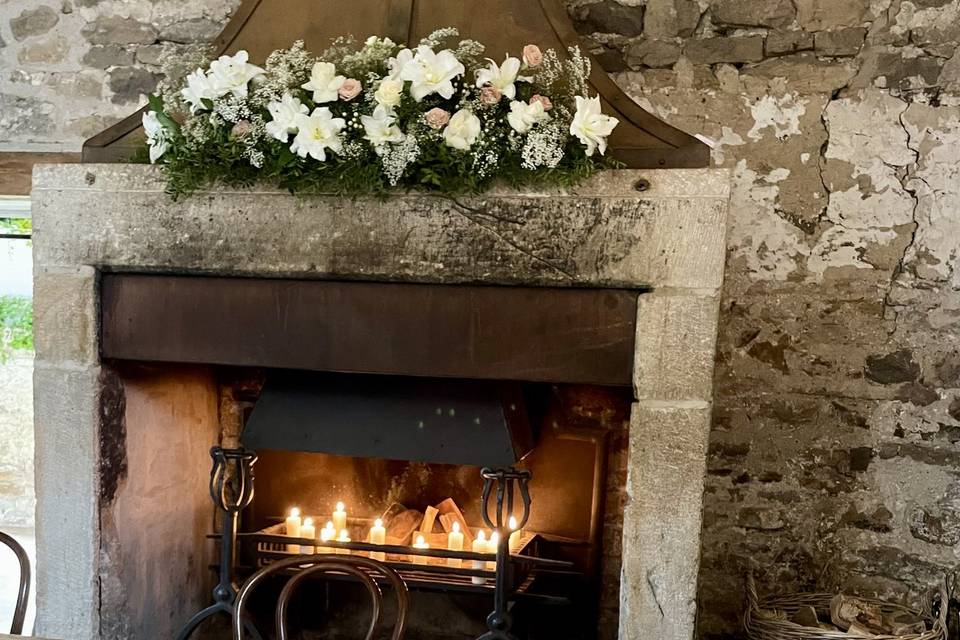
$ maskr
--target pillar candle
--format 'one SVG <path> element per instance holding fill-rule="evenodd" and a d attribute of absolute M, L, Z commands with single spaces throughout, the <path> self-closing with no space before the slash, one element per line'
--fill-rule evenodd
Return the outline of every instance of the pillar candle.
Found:
<path fill-rule="evenodd" d="M 427 543 L 422 535 L 418 535 L 415 544 L 412 546 L 416 549 L 430 549 L 429 543 Z M 414 555 L 413 560 L 414 564 L 422 565 L 426 565 L 428 560 L 427 556 Z"/>
<path fill-rule="evenodd" d="M 335 530 L 341 531 L 347 528 L 347 514 L 345 510 L 345 506 L 343 502 L 338 502 L 336 505 L 336 509 L 332 515 L 332 520 Z"/>
<path fill-rule="evenodd" d="M 488 553 L 488 545 L 484 530 L 479 530 L 472 544 L 472 551 L 476 553 Z M 472 565 L 473 569 L 481 570 L 484 569 L 486 563 L 481 560 L 473 560 Z M 472 583 L 476 585 L 482 585 L 486 583 L 486 579 L 482 577 L 474 576 L 472 578 Z"/>
<path fill-rule="evenodd" d="M 464 543 L 464 535 L 461 531 L 459 522 L 454 522 L 452 526 L 453 530 L 448 535 L 448 542 L 447 549 L 450 551 L 463 551 Z M 462 563 L 461 559 L 453 558 L 448 558 L 447 561 L 448 566 L 461 568 Z"/>
<path fill-rule="evenodd" d="M 516 517 L 510 516 L 508 523 L 511 532 L 509 539 L 509 549 L 511 553 L 516 552 L 520 546 L 522 534 L 522 529 L 518 529 Z"/>
<path fill-rule="evenodd" d="M 332 521 L 328 521 L 325 526 L 321 531 L 320 538 L 323 542 L 334 540 L 336 537 L 337 533 L 333 525 Z M 317 551 L 320 553 L 332 553 L 332 548 L 324 546 Z"/>
<path fill-rule="evenodd" d="M 347 529 L 341 529 L 338 536 L 336 540 L 337 542 L 346 543 L 352 541 L 349 537 Z M 337 551 L 338 554 L 349 555 L 351 554 L 351 550 L 343 548 L 338 548 Z"/>
<path fill-rule="evenodd" d="M 292 537 L 299 537 L 301 525 L 301 517 L 299 508 L 294 507 L 290 510 L 290 514 L 285 521 L 285 535 Z M 286 545 L 286 551 L 294 553 L 299 553 L 300 549 L 299 545 Z"/>
<path fill-rule="evenodd" d="M 370 544 L 385 544 L 386 531 L 381 519 L 377 519 L 370 531 Z M 375 560 L 381 561 L 385 561 L 385 552 L 372 552 L 370 557 Z"/>
<path fill-rule="evenodd" d="M 303 523 L 300 529 L 300 537 L 303 538 L 316 539 L 316 531 L 313 519 L 308 517 L 304 519 Z M 315 547 L 310 545 L 302 545 L 300 548 L 300 552 L 306 554 L 313 554 Z"/>
<path fill-rule="evenodd" d="M 498 550 L 499 542 L 500 537 L 498 532 L 494 531 L 491 536 L 487 543 L 488 547 L 488 552 L 491 553 L 496 554 Z M 496 570 L 496 560 L 492 561 L 487 561 L 487 570 Z"/>

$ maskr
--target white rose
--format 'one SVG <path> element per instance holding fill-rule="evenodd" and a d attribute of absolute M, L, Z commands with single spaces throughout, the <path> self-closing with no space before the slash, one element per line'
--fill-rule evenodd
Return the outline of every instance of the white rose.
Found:
<path fill-rule="evenodd" d="M 248 63 L 249 55 L 247 51 L 241 50 L 233 56 L 222 56 L 210 64 L 210 71 L 209 75 L 213 85 L 223 95 L 230 93 L 237 97 L 246 97 L 248 92 L 248 84 L 251 80 L 265 73 L 262 68 Z"/>
<path fill-rule="evenodd" d="M 396 107 L 400 104 L 404 82 L 401 80 L 388 77 L 383 79 L 374 95 L 374 97 L 378 104 L 390 108 Z"/>
<path fill-rule="evenodd" d="M 454 93 L 452 80 L 464 74 L 465 68 L 450 50 L 444 50 L 436 53 L 427 46 L 422 45 L 417 48 L 417 52 L 413 60 L 403 66 L 399 75 L 402 80 L 411 81 L 411 94 L 418 103 L 427 96 L 436 93 L 447 99 L 451 98 Z"/>
<path fill-rule="evenodd" d="M 531 81 L 525 77 L 517 77 L 522 63 L 519 59 L 507 56 L 503 64 L 498 66 L 492 59 L 488 59 L 489 64 L 487 68 L 478 70 L 476 76 L 476 86 L 481 87 L 488 85 L 498 89 L 503 95 L 512 100 L 516 95 L 515 81 Z"/>
<path fill-rule="evenodd" d="M 569 132 L 580 140 L 586 147 L 586 155 L 591 157 L 598 148 L 602 156 L 607 146 L 607 138 L 619 122 L 617 119 L 606 115 L 601 112 L 601 105 L 599 96 L 590 99 L 580 96 L 576 96 L 576 112 L 570 126 Z"/>
<path fill-rule="evenodd" d="M 517 132 L 521 134 L 525 134 L 536 124 L 549 121 L 551 116 L 545 111 L 543 103 L 539 101 L 534 101 L 528 104 L 520 101 L 513 101 L 510 106 L 510 112 L 507 116 L 508 123 Z"/>
<path fill-rule="evenodd" d="M 142 122 L 149 146 L 149 155 L 151 163 L 155 163 L 169 149 L 169 137 L 165 128 L 159 120 L 156 112 L 151 110 L 143 114 L 142 118 Z"/>
<path fill-rule="evenodd" d="M 346 80 L 345 76 L 336 74 L 336 68 L 334 64 L 327 62 L 318 62 L 312 67 L 310 80 L 302 85 L 302 88 L 313 92 L 313 102 L 320 104 L 338 100 L 338 91 Z"/>
<path fill-rule="evenodd" d="M 361 116 L 361 122 L 364 128 L 366 138 L 375 148 L 379 154 L 384 145 L 403 141 L 404 135 L 395 123 L 395 116 L 382 105 L 378 105 L 371 116 L 365 115 Z"/>
<path fill-rule="evenodd" d="M 317 107 L 310 115 L 300 114 L 295 118 L 298 131 L 290 148 L 292 152 L 304 158 L 308 155 L 321 162 L 326 160 L 326 150 L 328 149 L 339 154 L 342 150 L 342 141 L 339 134 L 346 124 L 343 118 L 334 118 L 328 107 Z"/>
<path fill-rule="evenodd" d="M 287 142 L 290 134 L 297 133 L 297 116 L 308 114 L 308 107 L 302 103 L 299 99 L 288 94 L 284 94 L 279 102 L 270 102 L 267 107 L 272 119 L 271 121 L 266 123 L 265 128 L 268 135 L 282 142 Z"/>
<path fill-rule="evenodd" d="M 468 109 L 461 109 L 453 115 L 443 132 L 443 136 L 447 145 L 453 148 L 461 150 L 468 150 L 474 143 L 479 135 L 481 128 L 481 120 Z"/>

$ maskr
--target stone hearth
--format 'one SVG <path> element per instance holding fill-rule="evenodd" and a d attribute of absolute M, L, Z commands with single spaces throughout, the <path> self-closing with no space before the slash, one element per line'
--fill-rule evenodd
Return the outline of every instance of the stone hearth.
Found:
<path fill-rule="evenodd" d="M 206 447 L 216 433 L 216 408 L 203 390 L 212 382 L 201 372 L 186 369 L 169 385 L 142 384 L 119 398 L 112 372 L 99 361 L 99 275 L 102 271 L 504 285 L 654 288 L 639 298 L 622 551 L 620 637 L 626 640 L 689 640 L 693 636 L 703 490 L 720 288 L 723 276 L 729 174 L 713 170 L 613 171 L 568 192 L 498 192 L 454 200 L 426 195 L 398 195 L 383 201 L 294 196 L 273 190 L 212 190 L 175 203 L 164 194 L 162 173 L 153 167 L 126 165 L 48 165 L 35 169 L 33 191 L 35 281 L 38 635 L 73 640 L 167 638 L 206 597 L 204 589 L 184 590 L 182 585 L 205 573 L 209 561 L 181 535 L 185 527 L 201 538 L 209 526 Z M 123 441 L 105 437 L 101 427 L 132 406 L 151 419 L 127 427 Z M 190 410 L 191 424 L 153 404 L 156 398 L 173 395 Z"/>

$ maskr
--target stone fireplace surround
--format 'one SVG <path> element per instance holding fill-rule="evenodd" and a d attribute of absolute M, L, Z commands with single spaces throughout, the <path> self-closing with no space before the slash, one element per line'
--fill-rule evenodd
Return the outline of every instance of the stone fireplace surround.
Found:
<path fill-rule="evenodd" d="M 729 174 L 722 170 L 611 171 L 569 191 L 501 191 L 455 200 L 422 194 L 396 195 L 384 201 L 292 196 L 275 190 L 211 190 L 174 203 L 164 193 L 160 170 L 142 165 L 41 165 L 34 169 L 33 192 L 36 363 L 35 386 L 37 521 L 37 635 L 65 640 L 147 640 L 139 630 L 152 605 L 178 595 L 182 583 L 170 578 L 170 565 L 203 574 L 210 560 L 167 542 L 177 496 L 157 495 L 154 487 L 137 488 L 137 461 L 101 438 L 101 428 L 117 404 L 109 370 L 99 361 L 98 272 L 105 271 L 543 286 L 654 287 L 639 298 L 622 549 L 620 637 L 625 640 L 690 640 L 694 633 L 702 503 L 720 289 L 723 276 Z M 129 533 L 122 538 L 146 541 L 134 568 L 118 542 L 118 527 Z M 203 460 L 205 443 L 176 442 L 186 463 Z M 116 482 L 127 483 L 141 510 L 108 498 L 117 492 Z M 186 392 L 197 413 L 217 409 Z M 118 464 L 131 471 L 118 477 L 102 471 Z"/>

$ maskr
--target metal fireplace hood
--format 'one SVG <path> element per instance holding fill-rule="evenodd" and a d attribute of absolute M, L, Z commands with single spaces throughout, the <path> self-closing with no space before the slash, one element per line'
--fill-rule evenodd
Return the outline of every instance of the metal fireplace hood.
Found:
<path fill-rule="evenodd" d="M 537 424 L 545 387 L 513 382 L 285 371 L 268 374 L 262 393 L 247 421 L 243 434 L 243 446 L 254 449 L 314 452 L 357 457 L 403 460 L 433 463 L 500 467 L 513 465 L 530 452 L 534 445 L 533 425 Z"/>
<path fill-rule="evenodd" d="M 398 43 L 414 44 L 438 27 L 456 26 L 463 37 L 475 39 L 487 45 L 487 55 L 499 61 L 507 51 L 516 55 L 530 42 L 562 53 L 580 42 L 563 0 L 349 0 L 243 0 L 233 17 L 212 45 L 217 55 L 247 49 L 253 62 L 262 62 L 270 52 L 290 46 L 295 40 L 302 39 L 309 50 L 319 53 L 328 47 L 331 39 L 350 34 L 362 39 L 372 34 L 389 36 Z M 594 59 L 590 78 L 591 90 L 602 97 L 604 111 L 621 120 L 610 139 L 610 154 L 630 168 L 672 168 L 709 166 L 709 148 L 697 139 L 663 122 L 636 104 L 604 71 Z M 83 148 L 83 162 L 125 162 L 142 142 L 141 110 L 87 141 Z"/>

